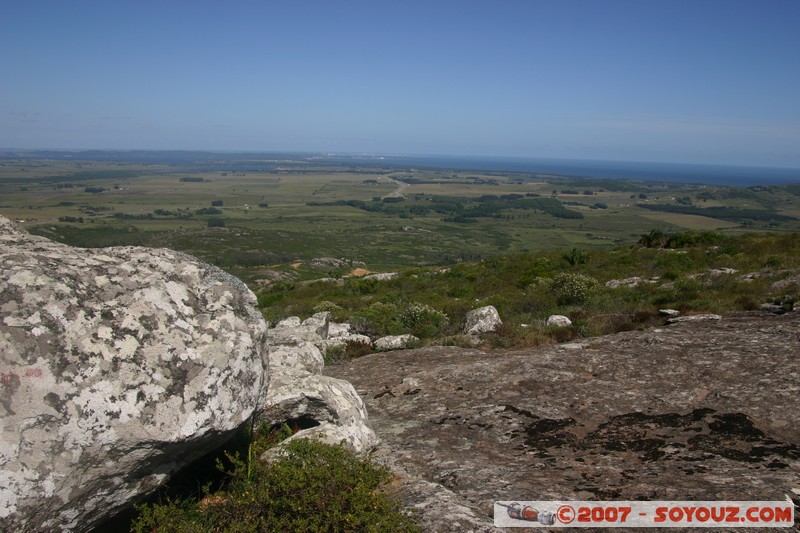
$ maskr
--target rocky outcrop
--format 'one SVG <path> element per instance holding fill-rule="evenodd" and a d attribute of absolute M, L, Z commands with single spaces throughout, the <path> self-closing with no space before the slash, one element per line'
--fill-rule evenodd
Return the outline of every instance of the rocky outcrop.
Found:
<path fill-rule="evenodd" d="M 324 364 L 323 355 L 317 345 L 325 346 L 331 329 L 341 336 L 346 334 L 342 327 L 330 324 L 330 312 L 320 312 L 303 321 L 296 317 L 290 317 L 280 322 L 268 332 L 270 341 L 269 356 L 270 382 L 258 420 L 268 424 L 287 424 L 297 431 L 289 440 L 297 438 L 316 438 L 331 444 L 342 444 L 359 453 L 372 449 L 377 443 L 377 438 L 371 427 L 364 403 L 349 382 L 321 375 Z"/>
<path fill-rule="evenodd" d="M 645 283 L 650 284 L 657 283 L 660 278 L 658 277 L 654 277 L 646 279 L 637 276 L 624 279 L 613 279 L 606 282 L 605 285 L 608 288 L 614 289 L 622 287 L 633 288 Z"/>
<path fill-rule="evenodd" d="M 309 261 L 309 267 L 318 270 L 326 270 L 359 267 L 364 267 L 367 265 L 360 261 L 355 261 L 342 258 L 324 257 L 314 258 Z"/>
<path fill-rule="evenodd" d="M 479 530 L 481 521 L 491 524 L 493 501 L 506 499 L 529 500 L 785 500 L 785 494 L 800 494 L 800 433 L 796 419 L 796 403 L 800 388 L 800 314 L 753 312 L 713 319 L 678 322 L 666 327 L 622 333 L 558 345 L 528 349 L 489 351 L 451 347 L 436 347 L 372 354 L 325 370 L 328 374 L 351 381 L 365 400 L 388 464 L 398 466 L 402 475 L 440 486 L 451 509 L 472 510 L 472 519 L 463 518 L 463 530 Z M 399 487 L 405 504 L 419 507 L 429 531 L 451 531 L 447 521 L 420 507 L 423 502 L 439 498 Z"/>
<path fill-rule="evenodd" d="M 472 310 L 466 313 L 465 319 L 464 332 L 467 335 L 477 335 L 494 331 L 503 324 L 502 323 L 499 314 L 494 306 L 487 306 Z"/>
<path fill-rule="evenodd" d="M 389 272 L 387 273 L 379 273 L 366 275 L 361 279 L 367 280 L 388 281 L 396 278 L 400 275 L 396 272 Z"/>
<path fill-rule="evenodd" d="M 257 309 L 254 295 L 238 280 L 188 255 L 168 250 L 135 248 L 77 249 L 18 231 L 0 216 L 0 356 L 2 363 L 0 450 L 0 531 L 84 531 L 163 482 L 171 473 L 225 442 L 254 412 L 266 384 L 266 325 Z"/>

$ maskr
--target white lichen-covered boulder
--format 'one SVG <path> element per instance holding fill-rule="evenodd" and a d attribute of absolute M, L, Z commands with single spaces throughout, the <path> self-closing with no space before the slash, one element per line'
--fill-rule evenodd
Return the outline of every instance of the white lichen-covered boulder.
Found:
<path fill-rule="evenodd" d="M 486 333 L 494 331 L 502 324 L 499 314 L 494 306 L 486 306 L 481 308 L 469 311 L 465 317 L 464 333 L 468 335 L 477 335 L 482 333 Z"/>
<path fill-rule="evenodd" d="M 253 413 L 266 385 L 266 325 L 257 309 L 254 295 L 238 280 L 190 256 L 169 250 L 131 247 L 83 250 L 22 233 L 0 216 L 0 358 L 3 364 L 0 410 L 0 531 L 85 531 L 162 483 L 171 473 L 225 442 Z"/>

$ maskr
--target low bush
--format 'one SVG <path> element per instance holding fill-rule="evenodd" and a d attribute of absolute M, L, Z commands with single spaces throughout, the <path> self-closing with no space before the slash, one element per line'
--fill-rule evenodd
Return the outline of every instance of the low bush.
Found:
<path fill-rule="evenodd" d="M 400 314 L 398 318 L 401 324 L 412 334 L 420 338 L 425 337 L 429 338 L 441 335 L 445 333 L 444 329 L 449 323 L 449 319 L 446 314 L 433 308 L 430 305 L 414 303 L 405 308 Z"/>
<path fill-rule="evenodd" d="M 201 532 L 252 533 L 271 531 L 295 531 L 318 532 L 339 531 L 414 532 L 419 531 L 412 518 L 381 489 L 393 477 L 388 469 L 357 456 L 341 446 L 332 446 L 313 440 L 299 439 L 288 443 L 274 461 L 266 463 L 253 459 L 275 439 L 269 432 L 259 432 L 251 444 L 251 461 L 232 457 L 233 467 L 228 473 L 228 480 L 223 490 L 207 494 L 200 500 L 182 499 L 138 507 L 139 515 L 132 528 L 135 533 L 180 533 Z M 287 436 L 285 428 L 281 436 Z"/>

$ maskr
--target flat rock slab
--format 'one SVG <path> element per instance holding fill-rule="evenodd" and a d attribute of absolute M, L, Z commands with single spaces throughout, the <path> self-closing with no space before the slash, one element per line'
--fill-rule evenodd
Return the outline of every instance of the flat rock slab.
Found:
<path fill-rule="evenodd" d="M 725 317 L 719 321 L 685 322 L 645 331 L 627 332 L 564 345 L 521 350 L 485 351 L 452 347 L 436 347 L 374 354 L 326 369 L 326 373 L 350 381 L 365 400 L 374 429 L 396 463 L 411 475 L 441 484 L 490 521 L 493 500 L 549 500 L 553 499 L 624 500 L 678 499 L 683 500 L 783 500 L 792 488 L 800 488 L 800 425 L 796 419 L 800 387 L 800 314 L 772 315 L 753 313 Z M 413 377 L 414 388 L 401 384 Z"/>

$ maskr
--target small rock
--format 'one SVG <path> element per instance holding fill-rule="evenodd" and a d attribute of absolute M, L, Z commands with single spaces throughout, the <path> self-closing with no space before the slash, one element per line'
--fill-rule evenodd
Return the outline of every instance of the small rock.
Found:
<path fill-rule="evenodd" d="M 572 350 L 580 350 L 585 349 L 585 345 L 581 343 L 564 343 L 566 344 L 561 344 L 559 347 L 563 349 Z"/>
<path fill-rule="evenodd" d="M 301 325 L 301 321 L 299 317 L 293 316 L 280 321 L 275 325 L 275 329 L 292 328 L 296 328 Z"/>
<path fill-rule="evenodd" d="M 502 323 L 496 308 L 492 306 L 486 306 L 481 308 L 470 311 L 466 314 L 464 333 L 470 335 L 474 335 L 493 331 L 497 329 Z"/>
<path fill-rule="evenodd" d="M 330 322 L 328 329 L 328 339 L 332 339 L 342 337 L 347 337 L 351 332 L 351 325 L 348 323 L 336 323 Z"/>
<path fill-rule="evenodd" d="M 630 277 L 632 278 L 610 280 L 604 285 L 608 288 L 612 288 L 613 289 L 621 287 L 628 287 L 630 288 L 635 287 L 643 283 L 655 283 L 661 278 L 655 277 L 648 279 L 644 279 L 640 277 Z"/>
<path fill-rule="evenodd" d="M 660 311 L 659 309 L 659 314 L 663 316 L 673 317 L 677 317 L 680 316 L 680 311 L 673 309 L 661 309 Z"/>
<path fill-rule="evenodd" d="M 734 274 L 738 272 L 736 269 L 724 267 L 717 269 L 708 269 L 708 275 L 713 276 L 725 275 Z"/>
<path fill-rule="evenodd" d="M 377 339 L 374 344 L 375 349 L 381 351 L 403 349 L 411 344 L 419 341 L 419 338 L 409 334 L 393 336 L 387 336 Z"/>
<path fill-rule="evenodd" d="M 785 308 L 781 305 L 770 303 L 761 304 L 759 308 L 763 311 L 769 312 L 775 314 L 783 314 L 786 312 Z"/>
<path fill-rule="evenodd" d="M 793 285 L 800 285 L 800 276 L 793 276 L 777 281 L 772 284 L 770 288 L 771 291 L 774 292 L 784 291 Z"/>
<path fill-rule="evenodd" d="M 667 324 L 672 324 L 676 323 L 685 322 L 707 320 L 721 320 L 721 316 L 714 314 L 697 314 L 695 315 L 690 315 L 678 317 L 671 318 L 667 320 Z"/>
<path fill-rule="evenodd" d="M 416 378 L 411 377 L 407 377 L 403 379 L 401 383 L 410 387 L 419 387 L 420 383 L 418 379 Z"/>
<path fill-rule="evenodd" d="M 313 343 L 322 341 L 327 339 L 330 315 L 329 311 L 315 314 L 311 317 L 301 322 L 298 317 L 290 317 L 281 321 L 273 328 L 268 331 L 269 337 L 273 344 L 281 344 L 285 342 L 294 343 L 292 339 L 294 337 Z"/>
<path fill-rule="evenodd" d="M 321 372 L 324 366 L 324 361 L 323 356 L 319 348 L 313 344 L 293 336 L 291 339 L 284 340 L 282 344 L 271 346 L 269 350 L 269 362 L 271 366 L 280 367 L 286 367 L 298 369 L 315 374 Z"/>
<path fill-rule="evenodd" d="M 547 318 L 546 324 L 547 326 L 564 327 L 571 327 L 572 323 L 570 319 L 563 315 L 552 315 Z"/>

